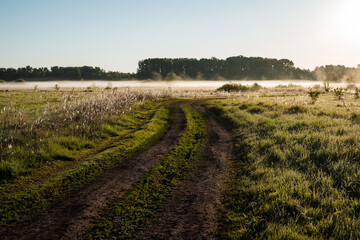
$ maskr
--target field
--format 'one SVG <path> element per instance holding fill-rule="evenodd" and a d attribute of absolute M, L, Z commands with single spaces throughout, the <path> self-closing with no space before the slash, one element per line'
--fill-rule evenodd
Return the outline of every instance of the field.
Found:
<path fill-rule="evenodd" d="M 83 239 L 261 239 L 360 239 L 360 170 L 359 166 L 360 148 L 360 102 L 355 90 L 326 89 L 316 85 L 311 91 L 317 92 L 318 99 L 310 97 L 309 89 L 293 85 L 286 85 L 273 88 L 242 87 L 233 92 L 169 89 L 112 88 L 31 90 L 0 91 L 0 235 L 8 239 L 78 238 Z"/>
<path fill-rule="evenodd" d="M 209 101 L 207 106 L 222 119 L 233 135 L 234 146 L 233 157 L 233 171 L 229 181 L 221 209 L 219 232 L 221 238 L 242 239 L 358 239 L 360 235 L 359 181 L 360 171 L 359 160 L 360 154 L 359 143 L 359 100 L 354 98 L 354 93 L 347 93 L 339 99 L 335 94 L 323 92 L 315 103 L 311 105 L 311 99 L 302 92 L 285 90 L 281 91 L 225 100 Z"/>

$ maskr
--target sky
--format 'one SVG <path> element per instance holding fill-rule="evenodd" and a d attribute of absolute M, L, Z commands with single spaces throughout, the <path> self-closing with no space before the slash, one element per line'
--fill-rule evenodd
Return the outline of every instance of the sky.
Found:
<path fill-rule="evenodd" d="M 29 65 L 33 67 L 72 66 L 97 66 L 109 71 L 136 72 L 138 61 L 147 58 L 209 58 L 213 57 L 224 59 L 228 57 L 241 55 L 249 57 L 284 58 L 292 60 L 297 67 L 313 70 L 317 66 L 329 64 L 339 64 L 355 68 L 360 62 L 360 0 L 354 0 L 143 0 L 0 0 L 0 67 L 23 67 Z"/>

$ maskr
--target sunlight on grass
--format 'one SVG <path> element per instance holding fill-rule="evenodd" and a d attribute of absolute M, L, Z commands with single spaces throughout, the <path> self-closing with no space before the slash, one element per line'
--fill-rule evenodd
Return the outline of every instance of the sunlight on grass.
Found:
<path fill-rule="evenodd" d="M 360 155 L 359 145 L 360 127 L 356 119 L 359 111 L 359 104 L 350 93 L 345 94 L 347 107 L 330 93 L 321 95 L 315 104 L 311 104 L 310 98 L 306 100 L 306 92 L 289 94 L 289 92 L 274 93 L 270 91 L 227 100 L 209 101 L 208 106 L 213 112 L 218 114 L 233 132 L 234 144 L 234 172 L 227 187 L 221 215 L 219 233 L 222 238 L 231 239 L 267 238 L 274 239 L 317 239 L 322 238 L 355 239 L 360 237 L 359 199 Z"/>

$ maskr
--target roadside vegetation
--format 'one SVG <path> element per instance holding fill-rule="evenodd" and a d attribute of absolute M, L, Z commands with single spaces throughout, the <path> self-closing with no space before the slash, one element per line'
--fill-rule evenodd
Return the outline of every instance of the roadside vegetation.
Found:
<path fill-rule="evenodd" d="M 353 93 L 343 90 L 327 91 L 316 93 L 316 99 L 304 89 L 294 90 L 292 85 L 290 89 L 283 88 L 281 92 L 271 91 L 223 100 L 208 100 L 207 107 L 221 118 L 224 124 L 232 131 L 234 144 L 233 170 L 226 188 L 219 217 L 218 238 L 224 239 L 360 239 L 360 147 L 360 120 L 360 105 Z"/>
<path fill-rule="evenodd" d="M 11 107 L 5 105 L 1 114 L 1 139 L 2 146 L 0 166 L 0 174 L 1 178 L 0 187 L 0 225 L 6 224 L 10 221 L 16 219 L 19 215 L 39 207 L 71 190 L 80 186 L 101 172 L 112 167 L 126 156 L 144 147 L 156 138 L 160 137 L 166 129 L 170 114 L 170 108 L 163 105 L 160 99 L 166 97 L 161 93 L 151 92 L 122 91 L 109 93 L 100 92 L 89 95 L 82 95 L 85 93 L 76 93 L 72 95 L 62 92 L 47 92 L 56 103 L 50 106 L 44 106 L 44 102 L 29 101 L 29 106 L 19 109 L 15 98 Z M 32 97 L 33 92 L 29 92 L 29 96 L 17 96 L 21 98 Z M 4 102 L 10 96 L 2 96 Z M 69 101 L 69 96 L 76 98 Z M 75 94 L 80 94 L 77 99 Z"/>
<path fill-rule="evenodd" d="M 132 123 L 120 120 L 119 116 L 136 108 L 147 101 L 156 101 L 169 95 L 165 92 L 130 90 L 83 92 L 61 92 L 57 91 L 33 92 L 28 91 L 18 92 L 1 92 L 0 106 L 4 105 L 0 111 L 0 181 L 9 180 L 25 174 L 29 171 L 58 160 L 67 161 L 73 161 L 80 154 L 102 143 L 106 139 L 122 135 L 125 126 Z"/>

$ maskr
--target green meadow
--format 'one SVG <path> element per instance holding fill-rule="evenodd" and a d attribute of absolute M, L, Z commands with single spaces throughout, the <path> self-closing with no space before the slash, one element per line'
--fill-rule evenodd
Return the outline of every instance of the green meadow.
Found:
<path fill-rule="evenodd" d="M 360 129 L 359 125 L 360 101 L 353 91 L 342 90 L 341 98 L 333 90 L 328 92 L 318 86 L 319 98 L 313 102 L 308 90 L 294 86 L 283 86 L 270 90 L 233 97 L 223 100 L 209 100 L 206 105 L 214 114 L 218 115 L 232 133 L 234 144 L 232 165 L 233 170 L 227 184 L 220 212 L 218 232 L 220 239 L 358 239 L 360 235 L 360 161 Z"/>

